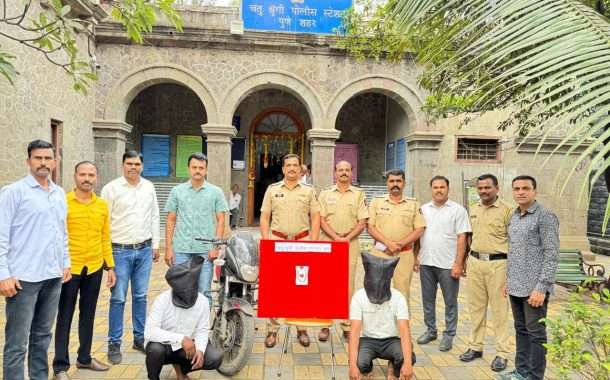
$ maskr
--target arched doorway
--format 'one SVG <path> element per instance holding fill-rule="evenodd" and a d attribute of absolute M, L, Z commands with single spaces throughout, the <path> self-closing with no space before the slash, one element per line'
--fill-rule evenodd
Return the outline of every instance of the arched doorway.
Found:
<path fill-rule="evenodd" d="M 281 162 L 281 156 L 290 153 L 299 154 L 303 163 L 305 141 L 304 126 L 302 121 L 297 114 L 285 108 L 275 107 L 262 111 L 253 121 L 250 127 L 248 170 L 248 224 L 253 224 L 260 214 L 260 209 L 267 186 L 282 179 Z"/>
<path fill-rule="evenodd" d="M 207 110 L 195 92 L 191 89 L 183 85 L 174 83 L 161 83 L 147 87 L 137 94 L 131 102 L 126 115 L 126 120 L 133 128 L 126 144 L 127 148 L 141 151 L 144 155 L 145 163 L 143 175 L 156 183 L 179 182 L 186 180 L 188 176 L 186 160 L 189 154 L 199 151 L 206 151 L 201 126 L 207 122 Z"/>

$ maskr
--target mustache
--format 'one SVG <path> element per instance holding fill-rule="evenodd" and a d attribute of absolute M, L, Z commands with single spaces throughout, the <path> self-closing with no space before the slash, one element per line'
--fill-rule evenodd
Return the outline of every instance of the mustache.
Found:
<path fill-rule="evenodd" d="M 80 184 L 86 185 L 84 184 L 93 185 L 93 183 L 89 181 L 85 181 Z"/>
<path fill-rule="evenodd" d="M 400 190 L 400 187 L 396 186 L 395 186 L 390 189 L 392 190 Z"/>

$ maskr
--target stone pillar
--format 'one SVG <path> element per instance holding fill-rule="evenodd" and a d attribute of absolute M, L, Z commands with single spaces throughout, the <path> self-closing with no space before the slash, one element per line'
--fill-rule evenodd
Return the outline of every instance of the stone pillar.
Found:
<path fill-rule="evenodd" d="M 207 176 L 210 183 L 220 187 L 228 198 L 231 184 L 231 139 L 236 135 L 237 131 L 235 127 L 231 125 L 215 124 L 208 123 L 201 126 L 203 132 L 207 138 L 208 171 Z"/>
<path fill-rule="evenodd" d="M 312 151 L 312 180 L 314 185 L 318 192 L 323 189 L 329 186 L 333 183 L 333 176 L 334 154 L 335 142 L 339 137 L 341 132 L 335 129 L 311 129 L 307 131 L 307 135 Z"/>
<path fill-rule="evenodd" d="M 104 185 L 122 174 L 122 157 L 125 151 L 127 138 L 134 127 L 122 121 L 106 120 L 93 120 L 93 127 L 95 158 L 95 162 L 98 167 L 98 190 L 100 190 Z"/>
<path fill-rule="evenodd" d="M 408 151 L 407 168 L 406 179 L 407 177 L 406 193 L 419 199 L 427 199 L 429 196 L 429 188 L 428 181 L 437 168 L 439 159 L 439 148 L 444 135 L 439 132 L 432 132 L 417 131 L 408 135 L 406 139 Z"/>

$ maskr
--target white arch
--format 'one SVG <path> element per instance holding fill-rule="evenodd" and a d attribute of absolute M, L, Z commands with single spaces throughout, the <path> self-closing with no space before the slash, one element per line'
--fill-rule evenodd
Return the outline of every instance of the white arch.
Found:
<path fill-rule="evenodd" d="M 130 104 L 137 95 L 143 90 L 155 84 L 168 83 L 173 83 L 185 86 L 193 91 L 198 97 L 202 103 L 207 115 L 207 123 L 213 123 L 217 122 L 217 102 L 214 96 L 207 86 L 193 73 L 187 69 L 178 65 L 168 64 L 155 64 L 141 67 L 125 75 L 113 88 L 106 96 L 106 103 L 103 117 L 107 120 L 125 120 L 126 114 Z"/>
<path fill-rule="evenodd" d="M 231 124 L 233 114 L 245 97 L 255 91 L 273 88 L 281 89 L 293 95 L 302 102 L 308 111 L 313 128 L 323 128 L 324 112 L 320 98 L 314 89 L 303 79 L 291 73 L 287 72 L 274 70 L 272 71 L 267 70 L 250 73 L 238 79 L 229 89 L 224 95 L 219 112 L 221 124 Z"/>
<path fill-rule="evenodd" d="M 357 78 L 339 89 L 333 96 L 331 101 L 328 106 L 326 114 L 326 123 L 329 128 L 334 128 L 338 115 L 341 109 L 346 102 L 353 97 L 366 92 L 372 92 L 384 94 L 398 103 L 402 108 L 411 122 L 416 126 L 423 122 L 423 118 L 421 108 L 423 101 L 418 92 L 414 89 L 409 84 L 388 76 L 376 74 L 372 74 Z"/>

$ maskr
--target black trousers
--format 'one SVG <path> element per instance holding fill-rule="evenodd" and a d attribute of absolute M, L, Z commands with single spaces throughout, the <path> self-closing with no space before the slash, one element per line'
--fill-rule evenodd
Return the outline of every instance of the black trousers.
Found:
<path fill-rule="evenodd" d="M 537 308 L 532 307 L 527 303 L 528 297 L 520 297 L 510 296 L 510 301 L 514 319 L 514 325 L 516 332 L 516 345 L 515 368 L 523 377 L 533 380 L 543 380 L 546 366 L 546 349 L 544 345 L 547 341 L 546 326 L 539 320 L 546 317 L 548 304 L 549 294 L 547 293 L 543 305 Z"/>
<path fill-rule="evenodd" d="M 359 344 L 357 363 L 358 368 L 362 374 L 367 374 L 371 372 L 373 368 L 373 360 L 378 358 L 388 360 L 392 363 L 393 370 L 396 377 L 400 377 L 400 370 L 404 362 L 400 339 L 399 337 L 393 337 L 381 339 L 362 337 L 361 336 Z M 412 351 L 412 364 L 415 364 L 416 360 L 415 354 Z"/>
<path fill-rule="evenodd" d="M 91 361 L 91 350 L 95 313 L 102 280 L 103 272 L 101 268 L 97 271 L 88 275 L 86 266 L 80 275 L 73 275 L 70 281 L 62 284 L 58 310 L 55 337 L 55 354 L 53 362 L 53 369 L 55 373 L 68 370 L 70 366 L 69 355 L 68 351 L 71 326 L 77 299 L 80 291 L 79 308 L 79 322 L 78 326 L 79 346 L 77 360 L 83 364 L 89 364 Z"/>
<path fill-rule="evenodd" d="M 149 342 L 146 347 L 146 366 L 149 380 L 159 380 L 161 371 L 164 364 L 178 364 L 184 374 L 194 371 L 191 365 L 191 360 L 187 359 L 185 351 L 182 348 L 173 352 L 171 345 L 154 342 Z M 214 370 L 219 368 L 222 362 L 223 353 L 211 345 L 209 340 L 204 355 L 204 362 L 203 367 L 195 370 Z"/>

